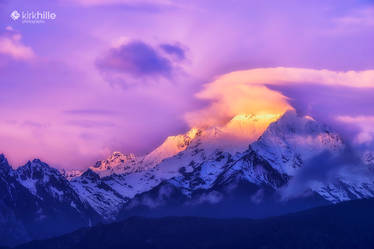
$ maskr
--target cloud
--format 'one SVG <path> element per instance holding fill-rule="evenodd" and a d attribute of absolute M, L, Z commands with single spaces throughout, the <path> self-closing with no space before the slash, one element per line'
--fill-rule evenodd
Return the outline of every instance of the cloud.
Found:
<path fill-rule="evenodd" d="M 105 121 L 90 120 L 86 119 L 82 119 L 80 120 L 71 120 L 66 123 L 66 124 L 83 128 L 95 128 L 99 129 L 105 127 L 112 127 L 116 125 L 113 122 Z"/>
<path fill-rule="evenodd" d="M 254 114 L 258 115 L 263 114 L 280 114 L 292 108 L 287 102 L 286 98 L 277 92 L 271 90 L 264 86 L 248 86 L 244 84 L 237 84 L 233 83 L 231 87 L 225 84 L 210 85 L 196 95 L 199 99 L 212 101 L 209 105 L 203 109 L 192 112 L 186 114 L 186 119 L 191 127 L 203 127 L 220 126 L 224 124 L 233 117 L 239 114 Z"/>
<path fill-rule="evenodd" d="M 172 195 L 176 192 L 174 187 L 168 184 L 160 184 L 159 187 L 158 192 L 154 195 L 148 195 L 140 196 L 139 198 L 135 198 L 131 201 L 127 207 L 127 208 L 132 209 L 130 208 L 136 207 L 142 205 L 146 206 L 150 208 L 156 208 L 160 206 L 166 205 L 166 204 Z"/>
<path fill-rule="evenodd" d="M 274 86 L 270 86 L 271 89 L 280 92 L 289 99 L 288 101 L 296 110 L 299 114 L 311 116 L 318 120 L 328 124 L 343 136 L 344 140 L 350 141 L 356 146 L 370 146 L 370 142 L 368 141 L 371 136 L 367 127 L 370 121 L 370 117 L 374 116 L 374 109 L 371 107 L 374 106 L 374 88 L 370 87 L 353 87 L 334 85 L 336 86 L 313 84 L 307 84 Z"/>
<path fill-rule="evenodd" d="M 191 204 L 195 205 L 198 204 L 207 203 L 212 204 L 216 204 L 220 202 L 221 202 L 224 197 L 222 193 L 215 191 L 210 191 L 212 192 L 204 193 L 198 198 L 199 199 L 193 201 Z"/>
<path fill-rule="evenodd" d="M 361 30 L 367 28 L 373 27 L 374 25 L 374 8 L 372 7 L 367 7 L 369 8 L 364 8 L 356 9 L 352 11 L 346 15 L 336 18 L 333 20 L 336 22 L 338 30 L 347 32 L 348 31 L 354 31 Z"/>
<path fill-rule="evenodd" d="M 80 115 L 95 116 L 109 116 L 117 114 L 115 111 L 102 109 L 75 109 L 71 110 L 66 110 L 62 113 L 69 115 L 75 115 L 82 116 Z"/>
<path fill-rule="evenodd" d="M 374 116 L 339 116 L 338 115 L 337 120 L 342 122 L 346 124 L 347 125 L 355 126 L 359 128 L 359 131 L 354 138 L 353 142 L 359 144 L 366 144 L 370 146 L 370 145 L 374 144 Z"/>
<path fill-rule="evenodd" d="M 175 56 L 177 59 L 181 60 L 185 59 L 185 50 L 178 45 L 166 44 L 167 43 L 159 45 L 161 46 L 159 47 L 168 54 Z"/>
<path fill-rule="evenodd" d="M 61 63 L 49 60 L 37 60 L 31 64 L 12 60 L 0 69 L 1 80 L 0 89 L 0 104 L 2 108 L 0 120 L 0 152 L 5 154 L 13 165 L 18 166 L 31 159 L 37 157 L 56 167 L 73 168 L 82 168 L 90 166 L 96 161 L 105 158 L 114 151 L 119 151 L 141 155 L 149 152 L 157 146 L 169 135 L 184 132 L 187 128 L 181 117 L 186 109 L 190 110 L 192 105 L 192 90 L 190 86 L 190 82 L 178 85 L 166 84 L 141 88 L 122 89 L 108 85 L 99 75 L 89 74 L 83 74 L 78 67 L 73 68 Z"/>
<path fill-rule="evenodd" d="M 100 70 L 105 71 L 112 71 L 124 73 L 129 74 L 133 76 L 139 77 L 150 76 L 167 76 L 171 73 L 172 67 L 170 62 L 167 58 L 163 57 L 155 50 L 150 46 L 143 42 L 139 41 L 134 41 L 127 44 L 123 45 L 118 48 L 114 48 L 109 51 L 105 56 L 97 61 L 97 65 Z"/>
<path fill-rule="evenodd" d="M 110 50 L 104 55 L 96 60 L 96 66 L 108 81 L 112 83 L 118 83 L 127 86 L 142 84 L 147 84 L 149 81 L 156 82 L 160 80 L 170 79 L 173 75 L 177 68 L 173 60 L 168 58 L 163 55 L 156 49 L 142 41 L 132 41 Z M 169 54 L 181 54 L 182 49 L 169 45 L 172 47 L 168 47 Z"/>
<path fill-rule="evenodd" d="M 326 151 L 321 153 L 307 161 L 305 163 L 290 180 L 287 185 L 280 190 L 281 198 L 285 200 L 291 199 L 312 194 L 311 190 L 319 190 L 321 186 L 328 184 L 329 185 L 335 185 L 339 186 L 341 182 L 347 179 L 351 182 L 364 183 L 362 182 L 371 183 L 373 174 L 369 169 L 362 161 L 359 155 L 353 150 L 351 146 L 347 145 L 343 151 L 338 154 L 332 154 Z"/>
<path fill-rule="evenodd" d="M 35 54 L 31 47 L 27 46 L 22 43 L 22 38 L 21 34 L 15 31 L 12 27 L 8 26 L 7 26 L 5 30 L 2 34 L 0 32 L 0 54 L 6 55 L 16 60 L 29 60 L 34 58 Z"/>
<path fill-rule="evenodd" d="M 52 122 L 34 118 L 34 120 L 17 121 L 12 123 L 0 122 L 0 139 L 5 142 L 0 144 L 0 150 L 9 158 L 12 165 L 16 167 L 22 165 L 28 160 L 35 158 L 40 158 L 55 167 L 76 168 L 80 168 L 84 166 L 89 166 L 91 163 L 110 152 L 101 143 L 101 135 L 96 133 L 91 135 L 91 140 L 86 137 L 91 134 L 86 129 L 82 130 L 81 128 L 75 126 L 61 125 L 57 122 Z M 108 127 L 100 127 L 100 131 L 102 131 L 104 137 Z"/>
<path fill-rule="evenodd" d="M 293 109 L 295 100 L 290 98 L 280 90 L 276 88 L 284 86 L 291 87 L 310 85 L 315 88 L 320 85 L 341 88 L 347 87 L 355 89 L 374 89 L 374 70 L 338 72 L 327 70 L 320 70 L 300 68 L 292 68 L 279 67 L 275 68 L 263 68 L 232 72 L 221 76 L 213 82 L 206 84 L 202 90 L 195 95 L 198 99 L 210 102 L 205 108 L 192 112 L 186 114 L 186 119 L 190 126 L 216 126 L 226 122 L 235 115 L 243 113 L 250 114 L 262 114 L 266 113 L 275 114 L 281 114 L 289 109 Z M 304 99 L 313 98 L 313 95 L 307 92 L 298 96 L 292 95 L 293 98 Z M 338 107 L 344 108 L 343 101 Z M 313 100 L 319 102 L 318 98 Z M 318 110 L 322 112 L 326 110 Z"/>
<path fill-rule="evenodd" d="M 24 121 L 21 125 L 23 125 L 21 126 L 28 128 L 26 127 L 35 128 L 46 128 L 50 125 L 46 124 L 44 124 L 42 123 L 29 120 Z"/>
<path fill-rule="evenodd" d="M 163 5 L 167 6 L 174 5 L 173 1 L 167 0 L 60 0 L 63 2 L 73 3 L 84 6 L 88 7 L 91 6 L 114 5 Z"/>
<path fill-rule="evenodd" d="M 222 83 L 229 84 L 234 81 L 239 83 L 243 83 L 253 85 L 257 85 L 261 84 L 265 85 L 302 84 L 309 83 L 327 85 L 338 86 L 361 87 L 367 87 L 374 88 L 374 70 L 356 71 L 351 71 L 341 72 L 329 70 L 321 70 L 302 68 L 275 67 L 277 68 L 261 68 L 234 72 L 221 76 L 218 81 Z"/>

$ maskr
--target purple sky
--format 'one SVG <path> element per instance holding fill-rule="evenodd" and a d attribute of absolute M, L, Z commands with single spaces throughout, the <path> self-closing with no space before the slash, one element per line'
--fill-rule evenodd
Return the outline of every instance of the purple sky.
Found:
<path fill-rule="evenodd" d="M 114 150 L 142 154 L 150 151 L 166 137 L 187 131 L 189 127 L 210 120 L 217 122 L 244 111 L 254 111 L 247 101 L 235 101 L 253 96 L 255 87 L 245 82 L 248 95 L 238 95 L 236 78 L 220 87 L 221 76 L 235 71 L 276 67 L 293 68 L 269 78 L 274 72 L 270 69 L 264 70 L 258 78 L 261 84 L 287 97 L 287 102 L 299 111 L 315 116 L 335 124 L 347 133 L 354 143 L 372 147 L 374 134 L 374 79 L 371 69 L 374 69 L 374 0 L 323 0 L 307 1 L 285 0 L 256 1 L 238 0 L 225 1 L 209 0 L 204 1 L 142 0 L 0 0 L 0 149 L 16 167 L 35 156 L 57 167 L 82 168 L 92 165 L 94 161 L 105 157 Z M 26 24 L 10 18 L 12 10 L 25 11 L 50 11 L 56 13 L 57 18 L 42 24 Z M 222 111 L 222 106 L 231 107 Z M 230 94 L 223 96 L 229 88 Z M 251 72 L 248 77 L 255 77 Z M 315 70 L 298 70 L 294 68 Z"/>

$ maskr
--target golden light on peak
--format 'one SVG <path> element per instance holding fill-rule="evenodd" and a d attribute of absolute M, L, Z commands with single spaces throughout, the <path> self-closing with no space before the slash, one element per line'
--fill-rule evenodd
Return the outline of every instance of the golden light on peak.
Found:
<path fill-rule="evenodd" d="M 271 123 L 279 119 L 283 113 L 270 113 L 250 114 L 246 114 L 242 113 L 235 116 L 221 129 L 226 133 L 229 134 L 239 139 L 242 139 L 247 141 L 252 142 L 259 138 Z"/>

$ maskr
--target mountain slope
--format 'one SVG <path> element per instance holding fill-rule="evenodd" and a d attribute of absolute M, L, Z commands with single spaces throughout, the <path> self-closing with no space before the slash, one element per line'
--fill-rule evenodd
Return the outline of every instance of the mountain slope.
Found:
<path fill-rule="evenodd" d="M 114 152 L 108 159 L 99 161 L 93 166 L 89 168 L 96 173 L 101 177 L 109 176 L 115 174 L 128 174 L 145 170 L 150 169 L 154 167 L 162 161 L 163 159 L 171 157 L 186 149 L 189 144 L 194 137 L 200 132 L 198 129 L 192 129 L 185 134 L 180 134 L 175 136 L 171 136 L 167 137 L 163 143 L 155 149 L 149 153 L 144 156 L 136 157 L 133 153 L 128 154 L 124 154 L 120 152 Z M 68 177 L 72 178 L 80 176 L 83 172 L 75 170 L 71 171 L 64 172 Z"/>
<path fill-rule="evenodd" d="M 144 193 L 151 190 L 166 180 L 180 176 L 183 169 L 187 172 L 192 171 L 201 164 L 205 165 L 203 170 L 210 171 L 206 175 L 204 172 L 202 176 L 207 182 L 215 180 L 216 175 L 213 171 L 218 170 L 217 172 L 223 169 L 222 164 L 225 160 L 216 159 L 224 155 L 226 159 L 239 152 L 247 147 L 243 141 L 238 142 L 232 138 L 233 128 L 224 132 L 216 128 L 203 130 L 199 129 L 192 129 L 183 135 L 172 136 L 167 138 L 163 144 L 147 155 L 142 160 L 138 159 L 129 171 L 123 171 L 123 167 L 112 175 L 108 170 L 116 169 L 116 165 L 124 165 L 122 164 L 111 164 L 113 158 L 122 157 L 121 153 L 115 153 L 107 160 L 98 163 L 98 168 L 93 167 L 89 168 L 99 174 L 100 178 L 97 183 L 81 184 L 90 182 L 82 176 L 73 178 L 71 181 L 74 187 L 81 197 L 91 203 L 92 207 L 99 213 L 105 216 L 105 219 L 113 220 L 115 214 L 117 214 L 126 203 L 136 195 Z M 232 120 L 232 124 L 240 121 L 240 126 L 243 127 L 245 123 L 252 124 L 254 122 L 254 116 L 248 116 L 244 118 Z M 108 193 L 104 195 L 102 184 L 107 185 Z M 105 164 L 109 167 L 100 167 Z"/>
<path fill-rule="evenodd" d="M 0 188 L 1 194 L 0 207 L 8 225 L 2 225 L 0 229 L 5 229 L 5 231 L 11 231 L 12 235 L 1 240 L 1 243 L 10 245 L 20 243 L 25 240 L 46 238 L 68 232 L 98 222 L 100 218 L 98 214 L 86 203 L 81 200 L 79 196 L 73 189 L 68 181 L 57 170 L 50 167 L 46 164 L 36 159 L 17 169 L 13 170 L 3 155 L 0 156 L 1 165 Z M 2 233 L 1 236 L 8 233 Z"/>
<path fill-rule="evenodd" d="M 138 170 L 137 163 L 137 159 L 134 154 L 128 154 L 126 155 L 119 152 L 114 152 L 108 159 L 100 161 L 97 162 L 94 166 L 90 167 L 91 170 L 98 174 L 102 177 L 107 176 L 113 174 L 124 174 L 134 172 Z"/>
<path fill-rule="evenodd" d="M 305 162 L 317 155 L 325 151 L 328 151 L 333 154 L 341 152 L 345 146 L 340 136 L 333 130 L 329 127 L 317 121 L 310 117 L 306 117 L 298 116 L 295 111 L 288 111 L 278 120 L 270 125 L 257 141 L 252 144 L 253 149 L 264 158 L 271 163 L 272 167 L 282 173 L 285 173 L 291 176 L 295 174 L 300 167 L 302 167 Z"/>
<path fill-rule="evenodd" d="M 159 146 L 154 150 L 148 154 L 141 160 L 141 164 L 143 169 L 149 169 L 154 167 L 162 161 L 163 159 L 171 157 L 186 149 L 193 139 L 201 132 L 199 129 L 194 128 L 190 130 L 185 134 L 180 134 L 175 136 L 171 136 L 167 137 L 165 141 Z"/>
<path fill-rule="evenodd" d="M 28 216 L 34 215 L 38 208 L 38 204 L 36 198 L 24 187 L 19 183 L 13 173 L 13 171 L 4 155 L 0 153 L 0 227 L 0 237 L 1 245 L 12 245 L 16 243 L 21 243 L 31 239 L 31 237 L 25 225 Z"/>
<path fill-rule="evenodd" d="M 360 158 L 348 145 L 346 145 L 340 135 L 330 127 L 319 122 L 310 117 L 303 117 L 299 116 L 293 111 L 288 111 L 278 120 L 270 125 L 264 133 L 252 146 L 255 151 L 270 163 L 272 167 L 281 173 L 284 173 L 290 176 L 291 180 L 288 184 L 288 188 L 283 191 L 285 198 L 293 198 L 305 194 L 304 192 L 312 191 L 317 193 L 327 200 L 334 203 L 361 198 L 367 198 L 374 197 L 374 174 L 369 172 L 368 166 L 364 164 L 365 159 Z"/>
<path fill-rule="evenodd" d="M 178 209 L 173 215 L 209 215 L 209 212 L 198 212 L 190 213 L 187 207 L 196 209 L 210 203 L 214 202 L 216 210 L 220 205 L 227 206 L 226 201 L 236 202 L 247 207 L 248 215 L 244 212 L 239 214 L 248 217 L 258 217 L 257 209 L 260 205 L 264 210 L 273 205 L 277 211 L 263 212 L 263 216 L 280 214 L 330 202 L 334 203 L 347 200 L 374 197 L 374 187 L 373 174 L 364 174 L 357 169 L 368 171 L 357 162 L 346 159 L 347 148 L 339 134 L 329 127 L 320 123 L 309 117 L 298 116 L 294 111 L 289 111 L 267 128 L 263 135 L 246 150 L 242 152 L 234 152 L 233 148 L 241 148 L 233 146 L 226 146 L 226 135 L 220 130 L 215 129 L 202 131 L 200 135 L 196 137 L 184 151 L 171 158 L 166 159 L 152 170 L 148 172 L 156 187 L 141 193 L 124 205 L 124 209 L 120 213 L 121 218 L 131 215 L 144 215 L 148 213 L 154 213 L 158 215 L 165 215 L 166 211 L 162 211 L 162 206 L 169 212 L 173 212 Z M 237 199 L 230 198 L 237 193 Z M 232 206 L 227 210 L 233 210 Z M 305 205 L 299 203 L 304 201 Z"/>
<path fill-rule="evenodd" d="M 211 211 L 198 212 L 199 207 L 214 204 L 216 208 L 220 205 L 231 210 L 236 209 L 226 202 L 239 203 L 251 210 L 251 217 L 262 217 L 268 215 L 280 214 L 327 203 L 374 196 L 374 188 L 372 173 L 364 177 L 351 171 L 353 165 L 340 167 L 339 157 L 347 152 L 347 147 L 337 132 L 312 118 L 298 115 L 293 111 L 288 111 L 281 117 L 274 115 L 237 115 L 224 126 L 219 128 L 201 129 L 193 129 L 186 134 L 168 137 L 163 144 L 144 157 L 133 158 L 116 152 L 108 159 L 98 163 L 99 167 L 90 167 L 100 175 L 93 177 L 82 176 L 73 178 L 71 182 L 75 190 L 85 200 L 106 220 L 114 220 L 116 216 L 120 218 L 147 213 L 163 214 L 179 209 L 174 215 L 191 214 L 184 208 L 193 206 L 194 215 L 205 215 Z M 327 176 L 314 179 L 310 177 L 303 179 L 303 175 L 315 175 L 314 171 L 324 172 Z M 269 207 L 273 205 L 277 206 L 277 212 L 273 212 Z M 258 213 L 259 207 L 270 212 Z M 239 214 L 246 216 L 245 211 Z"/>
<path fill-rule="evenodd" d="M 105 180 L 100 178 L 98 174 L 94 172 L 90 169 L 89 169 L 82 174 L 82 175 L 71 180 L 71 184 L 73 188 L 80 197 L 88 203 L 98 213 L 107 221 L 113 220 L 117 213 L 117 212 L 123 205 L 126 201 L 126 198 L 114 190 L 110 185 L 106 184 Z"/>
<path fill-rule="evenodd" d="M 324 248 L 335 249 L 348 249 L 355 248 L 368 249 L 374 247 L 374 215 L 372 211 L 374 207 L 374 199 L 352 201 L 330 206 L 317 208 L 297 213 L 260 220 L 238 219 L 216 219 L 185 217 L 168 217 L 156 219 L 150 219 L 138 217 L 133 217 L 118 223 L 102 225 L 88 229 L 83 229 L 68 235 L 44 241 L 35 241 L 16 248 L 18 249 L 49 248 L 71 249 L 80 248 L 100 249 L 129 248 L 136 249 L 161 248 L 165 249 L 178 248 L 184 249 L 197 248 L 235 248 L 239 249 L 260 248 L 282 248 L 319 249 Z"/>

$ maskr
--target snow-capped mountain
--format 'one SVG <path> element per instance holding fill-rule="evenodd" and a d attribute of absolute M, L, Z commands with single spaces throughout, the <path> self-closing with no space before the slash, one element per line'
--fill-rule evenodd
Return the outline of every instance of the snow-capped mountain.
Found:
<path fill-rule="evenodd" d="M 210 195 L 215 192 L 213 200 L 224 198 L 228 185 L 231 190 L 239 188 L 243 183 L 251 185 L 255 192 L 247 191 L 248 198 L 253 198 L 258 202 L 261 198 L 256 193 L 263 193 L 270 189 L 273 194 L 277 192 L 281 200 L 302 198 L 310 196 L 318 199 L 318 203 L 323 200 L 334 203 L 351 199 L 374 197 L 373 175 L 357 174 L 353 177 L 348 175 L 355 173 L 351 165 L 332 165 L 325 163 L 327 168 L 319 170 L 327 174 L 313 179 L 313 173 L 309 169 L 318 168 L 321 163 L 315 159 L 326 154 L 330 155 L 334 163 L 342 163 L 337 159 L 346 153 L 346 146 L 339 134 L 329 127 L 307 116 L 299 116 L 293 111 L 288 111 L 279 119 L 268 127 L 261 137 L 246 150 L 242 152 L 236 151 L 221 140 L 226 137 L 221 130 L 210 130 L 202 131 L 200 135 L 194 139 L 186 149 L 175 156 L 167 159 L 153 169 L 152 180 L 159 179 L 159 185 L 153 189 L 139 195 L 126 206 L 134 207 L 147 205 L 154 206 L 167 202 L 163 193 L 167 192 L 175 199 L 175 193 L 179 192 L 178 196 L 183 196 L 183 204 L 197 202 L 201 204 L 201 200 L 211 201 Z M 296 184 L 306 171 L 310 176 L 301 186 Z M 121 213 L 130 212 L 128 208 Z M 296 188 L 296 192 L 291 188 Z"/>
<path fill-rule="evenodd" d="M 120 152 L 114 152 L 108 159 L 100 161 L 99 161 L 93 166 L 89 168 L 100 176 L 103 177 L 114 174 L 125 174 L 135 172 L 139 170 L 137 166 L 137 159 L 134 154 L 123 154 Z"/>
<path fill-rule="evenodd" d="M 181 151 L 185 150 L 190 143 L 193 138 L 199 133 L 198 129 L 193 128 L 185 134 L 180 134 L 175 136 L 171 136 L 167 137 L 165 141 L 153 151 L 144 156 L 140 156 L 138 159 L 134 154 L 123 154 L 120 152 L 114 152 L 109 158 L 105 160 L 99 161 L 93 166 L 89 168 L 95 172 L 101 177 L 108 176 L 114 174 L 127 174 L 135 172 L 143 171 L 154 167 L 158 164 L 164 159 L 175 155 Z"/>
<path fill-rule="evenodd" d="M 76 177 L 78 177 L 83 174 L 84 171 L 80 170 L 69 170 L 61 169 L 60 172 L 66 179 L 70 181 L 71 180 Z"/>
<path fill-rule="evenodd" d="M 340 136 L 329 127 L 316 121 L 312 118 L 308 116 L 304 117 L 299 117 L 295 111 L 288 111 L 278 120 L 270 125 L 268 128 L 257 141 L 252 144 L 253 149 L 260 155 L 266 159 L 275 169 L 282 173 L 285 173 L 291 176 L 295 174 L 300 167 L 302 167 L 303 163 L 308 160 L 324 151 L 327 151 L 335 155 L 344 149 L 344 144 Z"/>
<path fill-rule="evenodd" d="M 272 114 L 250 115 L 241 114 L 234 117 L 225 126 L 200 129 L 192 129 L 185 134 L 170 136 L 155 150 L 144 156 L 114 152 L 108 159 L 100 161 L 85 171 L 59 171 L 36 159 L 15 170 L 10 167 L 4 156 L 0 156 L 0 192 L 3 197 L 0 204 L 0 226 L 8 226 L 16 232 L 13 236 L 22 236 L 26 239 L 38 237 L 29 228 L 42 227 L 57 221 L 65 225 L 64 231 L 97 221 L 99 217 L 105 221 L 111 221 L 131 215 L 146 215 L 150 214 L 169 215 L 199 215 L 224 216 L 247 215 L 251 217 L 263 217 L 267 215 L 276 215 L 318 205 L 360 198 L 374 197 L 373 157 L 370 151 L 358 156 L 350 148 L 336 131 L 310 117 L 297 115 L 295 111 L 289 111 L 281 116 Z M 42 236 L 48 236 L 53 233 L 46 233 Z M 60 231 L 53 231 L 54 235 Z"/>
<path fill-rule="evenodd" d="M 71 184 L 74 189 L 79 196 L 86 202 L 98 213 L 107 221 L 113 220 L 116 216 L 117 212 L 123 205 L 126 201 L 126 198 L 113 189 L 111 186 L 106 183 L 105 178 L 100 178 L 100 176 L 96 173 L 90 169 L 89 169 L 82 174 L 82 175 L 71 180 Z"/>
<path fill-rule="evenodd" d="M 244 143 L 242 139 L 236 139 L 233 133 L 238 134 L 238 132 L 249 133 L 245 131 L 246 123 L 249 130 L 255 127 L 257 131 L 266 124 L 263 120 L 259 126 L 252 123 L 260 123 L 259 119 L 252 115 L 240 115 L 230 120 L 229 125 L 220 128 L 202 129 L 193 129 L 183 136 L 169 137 L 161 146 L 156 149 L 156 153 L 152 152 L 148 155 L 153 155 L 160 151 L 160 148 L 170 148 L 169 144 L 179 145 L 173 141 L 182 141 L 183 146 L 179 146 L 179 153 L 173 156 L 164 159 L 157 165 L 148 169 L 126 174 L 105 176 L 101 178 L 99 182 L 103 182 L 114 190 L 123 198 L 122 206 L 135 196 L 151 190 L 166 181 L 176 187 L 181 189 L 186 196 L 191 195 L 193 191 L 197 191 L 203 189 L 209 189 L 218 184 L 219 179 L 230 178 L 229 173 L 235 174 L 239 173 L 250 182 L 260 184 L 265 183 L 264 180 L 269 178 L 262 165 L 256 165 L 256 170 L 252 169 L 253 163 L 243 159 L 246 163 L 238 162 L 240 158 L 251 158 L 254 160 L 253 150 L 251 156 L 240 152 L 248 150 L 248 145 L 251 139 Z M 105 200 L 106 204 L 112 202 L 117 204 L 110 206 L 106 206 L 106 210 L 112 214 L 118 213 L 120 205 L 119 204 L 120 199 L 114 197 L 109 200 Z M 97 208 L 104 206 L 99 204 L 100 200 L 96 198 L 102 190 L 90 183 L 90 192 L 94 193 L 93 198 L 97 212 L 103 212 Z M 274 186 L 275 182 L 281 181 L 282 176 L 276 176 L 277 179 L 269 179 L 270 185 Z M 267 170 L 273 171 L 266 163 Z M 248 168 L 249 171 L 242 170 L 241 167 Z M 275 116 L 270 116 L 265 119 L 268 120 Z M 79 178 L 72 181 L 74 185 Z M 237 127 L 240 127 L 239 132 Z"/>
<path fill-rule="evenodd" d="M 103 161 L 99 161 L 96 166 L 89 168 L 97 173 L 100 179 L 87 179 L 84 174 L 71 180 L 72 184 L 81 197 L 91 204 L 93 208 L 107 219 L 112 219 L 128 201 L 136 195 L 149 191 L 164 181 L 180 175 L 181 170 L 189 171 L 193 171 L 195 165 L 204 164 L 207 171 L 217 172 L 215 160 L 223 155 L 226 157 L 230 157 L 236 153 L 246 149 L 248 146 L 248 142 L 243 142 L 242 138 L 238 139 L 236 136 L 240 133 L 244 132 L 246 124 L 248 129 L 254 127 L 258 130 L 265 121 L 259 122 L 259 118 L 253 115 L 240 115 L 230 120 L 229 125 L 220 128 L 202 129 L 192 129 L 185 134 L 168 137 L 159 147 L 145 156 L 137 158 L 131 156 L 130 167 L 128 157 L 122 153 L 116 152 L 108 159 Z M 103 193 L 103 187 L 108 190 L 108 194 Z M 265 120 L 271 120 L 272 116 L 268 116 Z M 223 160 L 216 164 L 224 164 Z"/>
<path fill-rule="evenodd" d="M 256 140 L 262 134 L 269 124 L 279 118 L 279 114 L 269 114 L 255 115 L 239 114 L 234 117 L 225 125 L 221 127 L 216 127 L 209 129 L 204 129 L 193 128 L 185 133 L 167 137 L 163 143 L 155 149 L 146 155 L 137 157 L 133 154 L 124 154 L 120 152 L 115 152 L 106 159 L 99 161 L 93 166 L 89 168 L 101 177 L 105 177 L 115 174 L 126 174 L 143 171 L 154 168 L 165 159 L 172 157 L 185 150 L 196 137 L 201 137 L 206 145 L 206 147 L 210 147 L 214 149 L 219 147 L 232 152 L 242 151 L 252 142 Z M 84 171 L 76 170 L 70 170 L 68 171 L 62 170 L 62 174 L 70 180 L 81 175 Z"/>
<path fill-rule="evenodd" d="M 109 176 L 115 174 L 119 175 L 132 173 L 142 171 L 153 168 L 163 160 L 163 159 L 171 157 L 184 150 L 195 136 L 199 133 L 198 129 L 193 128 L 185 134 L 181 134 L 167 137 L 163 143 L 154 150 L 144 156 L 137 157 L 133 154 L 124 154 L 120 152 L 115 152 L 106 159 L 99 161 L 93 166 L 89 168 L 101 177 Z M 62 170 L 61 172 L 67 179 L 71 180 L 82 175 L 85 171 L 77 170 Z"/>
<path fill-rule="evenodd" d="M 235 138 L 234 140 L 239 140 L 247 145 L 257 140 L 263 133 L 267 129 L 268 125 L 275 121 L 279 119 L 281 115 L 277 114 L 238 114 L 231 119 L 228 123 L 221 127 L 221 130 L 225 133 L 229 134 Z"/>
<path fill-rule="evenodd" d="M 35 214 L 38 208 L 37 201 L 31 193 L 19 183 L 14 175 L 12 169 L 4 155 L 0 153 L 0 231 L 0 240 L 2 245 L 12 245 L 18 241 L 21 243 L 31 239 L 31 237 L 26 227 L 25 221 L 28 215 Z"/>
<path fill-rule="evenodd" d="M 144 196 L 146 200 L 154 206 L 157 200 L 151 202 L 146 193 L 158 191 L 165 192 L 165 187 L 176 189 L 186 198 L 185 202 L 193 202 L 204 199 L 209 200 L 210 192 L 215 191 L 216 197 L 222 195 L 215 189 L 228 187 L 233 188 L 239 183 L 252 184 L 257 192 L 264 188 L 280 194 L 287 194 L 287 199 L 295 196 L 288 196 L 289 191 L 286 187 L 288 182 L 293 183 L 292 178 L 297 179 L 298 172 L 312 159 L 322 153 L 327 152 L 333 155 L 338 155 L 343 152 L 346 147 L 341 137 L 331 128 L 307 116 L 298 116 L 295 111 L 290 111 L 282 115 L 237 115 L 224 126 L 205 129 L 192 129 L 184 135 L 180 135 L 168 137 L 159 147 L 144 157 L 129 157 L 119 153 L 115 153 L 107 160 L 98 163 L 105 173 L 91 179 L 81 176 L 71 181 L 73 186 L 83 199 L 90 203 L 95 210 L 107 219 L 112 220 L 123 208 L 129 205 L 134 206 L 134 197 Z M 364 181 L 357 179 L 352 185 L 353 190 L 342 185 L 348 182 L 341 176 L 339 181 L 324 182 L 314 181 L 305 185 L 303 191 L 314 193 L 329 202 L 345 201 L 348 197 L 359 198 L 372 196 L 371 192 L 370 177 Z M 119 170 L 115 171 L 117 165 Z"/>
<path fill-rule="evenodd" d="M 295 181 L 299 181 L 303 174 L 309 174 L 302 186 L 298 185 L 293 187 L 297 189 L 296 196 L 301 195 L 300 191 L 312 191 L 317 193 L 327 200 L 334 203 L 353 199 L 374 197 L 374 180 L 373 175 L 367 172 L 368 168 L 360 166 L 360 161 L 365 162 L 365 159 L 357 159 L 353 163 L 351 152 L 338 133 L 331 128 L 318 122 L 310 117 L 300 117 L 293 111 L 288 111 L 277 121 L 271 124 L 258 141 L 252 144 L 253 149 L 270 163 L 274 169 L 291 177 L 294 176 L 289 183 L 290 189 Z M 291 197 L 295 197 L 295 193 L 291 193 Z M 286 191 L 286 195 L 290 194 Z"/>
<path fill-rule="evenodd" d="M 163 159 L 171 157 L 182 151 L 186 149 L 191 142 L 200 132 L 200 130 L 196 128 L 193 128 L 185 134 L 181 134 L 174 136 L 170 136 L 158 147 L 143 158 L 140 163 L 142 164 L 142 169 L 149 169 L 154 167 L 162 161 Z"/>
<path fill-rule="evenodd" d="M 78 214 L 82 214 L 87 218 L 87 224 L 91 223 L 89 216 L 85 216 L 90 213 L 93 213 L 90 205 L 82 200 L 73 188 L 69 181 L 56 169 L 51 167 L 47 164 L 38 159 L 34 159 L 33 161 L 28 161 L 25 165 L 18 168 L 13 172 L 19 182 L 33 194 L 37 198 L 50 204 L 53 203 L 54 210 L 58 207 L 71 209 Z M 41 218 L 43 215 L 41 212 Z"/>
<path fill-rule="evenodd" d="M 69 181 L 61 175 L 59 171 L 36 159 L 14 170 L 8 163 L 4 156 L 0 154 L 0 188 L 1 196 L 0 205 L 4 212 L 12 221 L 9 227 L 1 227 L 6 233 L 14 230 L 16 235 L 4 238 L 7 244 L 19 243 L 31 239 L 38 239 L 53 236 L 98 222 L 101 218 L 92 208 L 88 203 L 84 202 L 72 187 Z"/>

